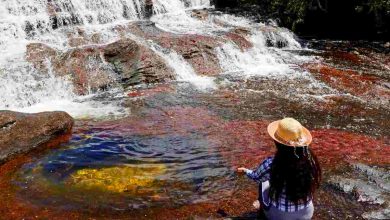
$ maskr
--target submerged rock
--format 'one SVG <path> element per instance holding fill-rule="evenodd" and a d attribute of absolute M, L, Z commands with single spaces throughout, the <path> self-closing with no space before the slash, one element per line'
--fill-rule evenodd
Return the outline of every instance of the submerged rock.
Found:
<path fill-rule="evenodd" d="M 137 194 L 152 193 L 153 187 L 157 187 L 159 185 L 158 176 L 164 174 L 166 170 L 166 166 L 162 164 L 158 165 L 142 166 L 133 166 L 113 167 L 97 169 L 81 169 L 72 174 L 66 183 L 70 187 L 75 187 L 81 189 L 107 191 L 117 193 L 122 193 L 124 192 L 132 194 Z"/>
<path fill-rule="evenodd" d="M 0 163 L 4 162 L 10 158 L 10 157 L 30 151 L 35 148 L 50 141 L 55 138 L 70 131 L 73 125 L 73 119 L 66 112 L 48 112 L 33 114 L 28 114 L 9 111 L 0 111 Z"/>

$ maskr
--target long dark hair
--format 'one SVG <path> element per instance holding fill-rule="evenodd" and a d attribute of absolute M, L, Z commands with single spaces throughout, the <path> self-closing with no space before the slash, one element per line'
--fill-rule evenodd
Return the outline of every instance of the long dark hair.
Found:
<path fill-rule="evenodd" d="M 271 200 L 278 202 L 278 199 L 284 190 L 288 200 L 296 204 L 303 202 L 306 203 L 312 198 L 321 181 L 321 169 L 316 156 L 309 147 L 291 147 L 275 142 L 277 150 L 271 166 L 270 187 L 269 193 Z"/>

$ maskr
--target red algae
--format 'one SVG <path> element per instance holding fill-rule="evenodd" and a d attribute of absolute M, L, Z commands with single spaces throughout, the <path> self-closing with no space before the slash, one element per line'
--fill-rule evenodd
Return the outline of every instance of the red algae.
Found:
<path fill-rule="evenodd" d="M 381 139 L 377 139 L 364 135 L 347 132 L 331 129 L 312 130 L 314 139 L 312 145 L 312 147 L 326 168 L 334 168 L 341 165 L 342 163 L 351 162 L 358 162 L 368 164 L 390 165 L 390 145 L 387 143 L 385 138 Z"/>
<path fill-rule="evenodd" d="M 367 101 L 371 102 L 374 101 L 378 101 L 382 103 L 387 103 L 390 98 L 390 89 L 387 88 L 385 81 L 378 76 L 370 75 L 364 73 L 360 73 L 356 71 L 348 69 L 339 69 L 327 65 L 319 64 L 313 65 L 309 64 L 306 67 L 315 77 L 329 85 L 329 86 L 338 90 L 342 92 L 347 93 L 362 98 Z"/>
<path fill-rule="evenodd" d="M 95 122 L 94 126 L 86 124 L 87 128 L 101 130 L 112 130 L 119 135 L 150 135 L 177 134 L 183 136 L 190 135 L 195 132 L 204 136 L 207 140 L 211 148 L 217 148 L 221 155 L 233 172 L 235 168 L 239 166 L 256 167 L 265 157 L 273 155 L 275 151 L 272 140 L 265 131 L 269 121 L 265 120 L 251 121 L 226 121 L 206 109 L 199 107 L 167 107 L 159 109 L 149 110 L 142 118 L 134 116 L 110 122 Z M 0 167 L 0 173 L 1 179 L 0 184 L 1 190 L 0 195 L 3 199 L 0 203 L 0 215 L 6 219 L 36 218 L 59 219 L 102 219 L 106 218 L 125 219 L 182 219 L 190 216 L 204 218 L 208 217 L 219 218 L 238 216 L 257 216 L 250 204 L 257 198 L 257 190 L 256 185 L 243 177 L 238 178 L 231 189 L 224 193 L 224 198 L 211 202 L 201 202 L 170 208 L 153 207 L 142 210 L 135 210 L 130 213 L 111 210 L 95 210 L 73 211 L 58 209 L 52 206 L 42 207 L 37 206 L 17 196 L 15 187 L 11 182 L 14 172 L 22 165 L 32 160 L 31 156 L 24 155 L 14 159 Z M 365 135 L 333 129 L 311 129 L 314 137 L 312 148 L 319 158 L 326 175 L 341 167 L 345 167 L 351 162 L 357 162 L 376 165 L 390 165 L 390 147 L 386 138 L 378 139 Z M 314 219 L 328 219 L 329 215 L 326 210 L 338 208 L 334 201 L 337 196 L 321 188 L 315 202 L 319 208 Z M 85 133 L 85 128 L 79 129 L 75 127 L 75 133 Z"/>
<path fill-rule="evenodd" d="M 349 163 L 354 162 L 358 162 L 368 164 L 373 164 L 390 165 L 390 147 L 385 138 L 381 139 L 376 139 L 370 136 L 332 129 L 313 129 L 312 132 L 314 139 L 311 147 L 315 153 L 319 158 L 325 169 L 331 170 L 340 166 L 345 166 Z M 252 121 L 248 122 L 238 121 L 225 123 L 222 129 L 228 133 L 221 138 L 220 133 L 214 138 L 214 143 L 218 141 L 218 145 L 221 149 L 220 152 L 233 167 L 242 166 L 249 166 L 256 167 L 264 158 L 273 154 L 275 150 L 273 142 L 266 132 L 268 121 Z"/>
<path fill-rule="evenodd" d="M 267 134 L 266 129 L 269 121 L 224 121 L 217 116 L 208 111 L 201 108 L 192 108 L 172 107 L 163 109 L 151 111 L 147 116 L 141 119 L 134 118 L 130 118 L 114 122 L 115 128 L 118 132 L 130 132 L 137 135 L 157 135 L 167 133 L 173 133 L 183 135 L 189 134 L 194 131 L 205 134 L 209 142 L 213 145 L 219 147 L 221 153 L 227 161 L 231 162 L 232 167 L 243 165 L 256 164 L 261 159 L 272 154 L 274 151 L 272 139 Z M 313 131 L 314 140 L 312 146 L 314 150 L 327 166 L 331 166 L 340 161 L 348 162 L 353 161 L 371 164 L 388 164 L 390 160 L 390 150 L 389 145 L 385 143 L 385 139 L 376 139 L 365 135 L 332 129 L 322 129 L 318 130 L 314 129 Z"/>
<path fill-rule="evenodd" d="M 219 123 L 216 116 L 211 115 L 205 110 L 201 108 L 194 108 L 173 107 L 169 108 L 164 108 L 151 110 L 143 117 L 130 117 L 116 121 L 104 122 L 97 125 L 97 129 L 111 129 L 120 134 L 126 133 L 134 135 L 158 135 L 172 133 L 178 135 L 185 135 L 195 131 L 202 133 L 207 129 Z"/>
<path fill-rule="evenodd" d="M 307 68 L 313 73 L 317 74 L 317 77 L 329 84 L 333 87 L 340 90 L 349 92 L 355 95 L 363 95 L 369 92 L 375 91 L 375 84 L 379 84 L 380 78 L 375 76 L 362 75 L 355 71 L 351 70 L 343 70 L 335 68 L 330 66 L 324 65 L 308 65 Z"/>
<path fill-rule="evenodd" d="M 348 62 L 353 65 L 358 65 L 362 63 L 363 61 L 359 55 L 351 52 L 339 51 L 331 51 L 333 52 L 328 52 L 323 55 L 326 57 L 330 57 L 336 61 L 343 62 Z"/>
<path fill-rule="evenodd" d="M 270 121 L 225 121 L 212 113 L 202 108 L 195 108 L 172 107 L 159 110 L 152 110 L 144 118 L 131 117 L 112 122 L 104 122 L 95 127 L 103 130 L 112 129 L 119 134 L 129 133 L 133 135 L 158 135 L 170 133 L 187 136 L 193 132 L 204 134 L 207 139 L 213 147 L 218 147 L 220 152 L 231 165 L 233 167 L 252 164 L 254 167 L 259 163 L 261 159 L 273 154 L 274 150 L 272 139 L 267 135 L 267 126 Z M 354 161 L 369 164 L 390 164 L 390 149 L 385 137 L 381 139 L 376 139 L 372 137 L 361 134 L 332 129 L 313 129 L 312 131 L 314 138 L 312 145 L 313 149 L 323 163 L 330 168 L 335 166 L 339 162 L 345 163 Z"/>
<path fill-rule="evenodd" d="M 265 157 L 270 156 L 274 152 L 272 139 L 267 135 L 266 128 L 269 122 L 265 121 L 234 121 L 223 124 L 218 133 L 213 133 L 211 142 L 217 143 L 221 153 L 224 158 L 232 167 L 245 166 L 253 167 L 258 165 Z M 222 130 L 226 134 L 220 134 Z"/>

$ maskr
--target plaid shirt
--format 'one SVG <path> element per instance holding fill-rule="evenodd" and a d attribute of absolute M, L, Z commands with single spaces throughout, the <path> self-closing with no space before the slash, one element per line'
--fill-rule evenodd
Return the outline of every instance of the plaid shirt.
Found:
<path fill-rule="evenodd" d="M 261 163 L 257 169 L 253 170 L 248 170 L 250 169 L 245 170 L 246 175 L 251 179 L 259 183 L 265 182 L 270 180 L 270 172 L 273 159 L 273 157 L 269 157 Z M 296 204 L 286 199 L 285 190 L 286 189 L 284 189 L 280 197 L 279 199 L 278 197 L 278 202 L 274 201 L 271 201 L 270 204 L 264 203 L 267 205 L 271 205 L 282 211 L 287 212 L 295 212 L 303 209 L 307 207 L 311 204 L 312 200 L 311 199 L 306 203 L 303 202 Z"/>

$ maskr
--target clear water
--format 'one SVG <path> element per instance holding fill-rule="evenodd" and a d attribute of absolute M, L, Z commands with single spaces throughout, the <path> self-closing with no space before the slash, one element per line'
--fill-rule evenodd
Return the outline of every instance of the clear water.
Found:
<path fill-rule="evenodd" d="M 67 207 L 78 210 L 79 201 L 87 201 L 92 197 L 98 195 L 105 195 L 105 201 L 100 201 L 100 208 L 120 209 L 129 210 L 154 206 L 174 206 L 197 202 L 211 201 L 221 199 L 224 195 L 220 193 L 232 186 L 233 172 L 227 168 L 216 148 L 206 141 L 204 136 L 198 135 L 182 136 L 178 135 L 142 136 L 106 131 L 94 131 L 84 135 L 89 137 L 75 135 L 69 145 L 63 149 L 54 151 L 37 162 L 32 164 L 27 164 L 21 174 L 20 185 L 27 190 L 24 194 L 39 204 L 56 201 L 58 206 Z M 93 177 L 83 176 L 75 177 L 80 172 L 87 172 L 92 169 L 102 172 L 108 168 L 104 176 L 98 175 Z M 46 199 L 37 199 L 37 189 L 46 191 Z M 148 178 L 153 179 L 144 186 L 141 181 L 148 181 Z M 131 176 L 123 175 L 122 170 L 125 175 L 127 170 Z M 152 200 L 158 196 L 159 200 Z M 161 170 L 153 172 L 157 168 Z M 84 192 L 80 196 L 80 190 Z M 55 188 L 55 193 L 51 192 Z M 63 199 L 54 199 L 59 197 Z"/>

